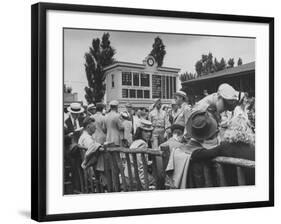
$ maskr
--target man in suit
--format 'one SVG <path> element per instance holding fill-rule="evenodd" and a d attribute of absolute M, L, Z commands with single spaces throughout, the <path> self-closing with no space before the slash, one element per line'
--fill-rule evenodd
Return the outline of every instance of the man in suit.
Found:
<path fill-rule="evenodd" d="M 78 142 L 79 134 L 80 136 L 80 131 L 82 127 L 83 117 L 81 116 L 84 111 L 84 109 L 81 105 L 80 103 L 71 103 L 71 104 L 67 109 L 69 113 L 70 113 L 68 118 L 67 118 L 64 123 L 64 127 L 65 145 L 67 146 L 71 144 L 72 140 L 72 138 L 76 139 Z"/>
<path fill-rule="evenodd" d="M 110 102 L 110 112 L 106 115 L 105 120 L 105 124 L 107 132 L 106 138 L 106 142 L 109 143 L 113 143 L 116 145 L 121 145 L 121 141 L 120 132 L 124 129 L 120 118 L 120 114 L 118 112 L 118 101 L 114 100 Z"/>
<path fill-rule="evenodd" d="M 106 140 L 106 130 L 105 117 L 102 113 L 102 112 L 104 108 L 104 104 L 102 103 L 97 103 L 96 106 L 96 112 L 95 114 L 91 116 L 95 121 L 96 126 L 96 130 L 93 135 L 93 137 L 97 143 L 103 144 Z"/>

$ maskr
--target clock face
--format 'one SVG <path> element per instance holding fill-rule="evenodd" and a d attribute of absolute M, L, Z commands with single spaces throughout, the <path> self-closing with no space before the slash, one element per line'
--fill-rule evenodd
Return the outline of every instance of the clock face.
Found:
<path fill-rule="evenodd" d="M 149 64 L 147 65 L 153 66 L 154 62 L 155 61 L 151 58 L 149 58 L 147 62 Z"/>

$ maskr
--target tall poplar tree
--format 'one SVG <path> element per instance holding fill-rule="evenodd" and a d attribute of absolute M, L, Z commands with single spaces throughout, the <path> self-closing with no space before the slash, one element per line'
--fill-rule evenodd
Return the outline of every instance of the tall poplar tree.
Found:
<path fill-rule="evenodd" d="M 89 49 L 89 52 L 85 53 L 85 70 L 88 83 L 88 86 L 85 87 L 85 98 L 88 103 L 94 103 L 102 101 L 105 93 L 106 86 L 104 82 L 106 77 L 103 69 L 110 65 L 114 62 L 114 56 L 116 52 L 114 48 L 110 44 L 109 37 L 110 39 L 110 33 L 104 33 L 101 42 L 99 38 L 92 39 L 92 45 Z"/>

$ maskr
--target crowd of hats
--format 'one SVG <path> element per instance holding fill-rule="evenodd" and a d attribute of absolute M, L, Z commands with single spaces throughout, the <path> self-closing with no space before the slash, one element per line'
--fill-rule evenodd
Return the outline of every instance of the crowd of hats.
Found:
<path fill-rule="evenodd" d="M 172 131 L 176 129 L 184 130 L 186 128 L 187 133 L 191 136 L 197 139 L 202 140 L 207 139 L 211 137 L 218 132 L 218 126 L 217 122 L 214 118 L 209 111 L 204 111 L 200 110 L 192 113 L 188 120 L 187 124 L 181 123 L 177 123 L 169 127 Z M 223 83 L 219 87 L 217 93 L 225 100 L 227 105 L 231 106 L 233 102 L 243 100 L 244 94 L 235 90 L 231 85 Z M 82 107 L 80 103 L 72 103 L 67 109 L 69 112 L 78 114 L 84 112 L 84 108 Z M 153 130 L 153 126 L 151 122 L 145 119 L 141 119 L 140 124 L 140 128 L 144 130 L 151 131 Z M 95 105 L 90 103 L 87 107 L 88 110 L 93 109 L 99 108 L 103 108 L 106 106 L 102 103 L 98 103 Z M 184 91 L 177 91 L 174 96 L 179 96 L 186 100 L 187 96 Z M 112 100 L 109 104 L 110 107 L 117 107 L 120 103 L 116 100 Z M 125 119 L 129 119 L 130 115 L 127 111 L 124 111 L 119 114 Z M 162 100 L 158 98 L 154 102 L 153 107 Z M 128 102 L 125 106 L 128 108 L 133 108 L 132 104 Z M 241 138 L 247 138 L 247 140 L 252 141 L 252 136 L 248 137 L 247 135 L 246 137 L 242 136 Z M 228 136 L 233 136 L 228 133 L 227 138 L 231 138 L 232 142 L 236 140 Z M 176 101 L 172 99 L 171 105 L 175 105 Z M 85 120 L 86 123 L 92 120 Z"/>

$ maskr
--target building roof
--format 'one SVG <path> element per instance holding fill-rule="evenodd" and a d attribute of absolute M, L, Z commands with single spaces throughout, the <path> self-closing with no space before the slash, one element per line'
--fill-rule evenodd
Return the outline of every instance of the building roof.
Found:
<path fill-rule="evenodd" d="M 129 62 L 115 61 L 113 64 L 108 66 L 104 68 L 104 71 L 107 71 L 117 67 L 121 67 L 138 68 L 143 69 L 147 66 L 144 64 L 133 63 Z M 157 69 L 160 71 L 166 71 L 178 73 L 180 70 L 179 68 L 165 67 L 158 67 Z"/>
<path fill-rule="evenodd" d="M 195 82 L 199 81 L 212 79 L 216 78 L 225 77 L 223 78 L 230 76 L 247 74 L 251 71 L 255 71 L 255 62 L 252 62 L 245 64 L 231 68 L 228 68 L 217 72 L 211 73 L 207 75 L 201 76 L 197 78 L 189 80 L 182 82 L 182 84 L 192 83 Z"/>

